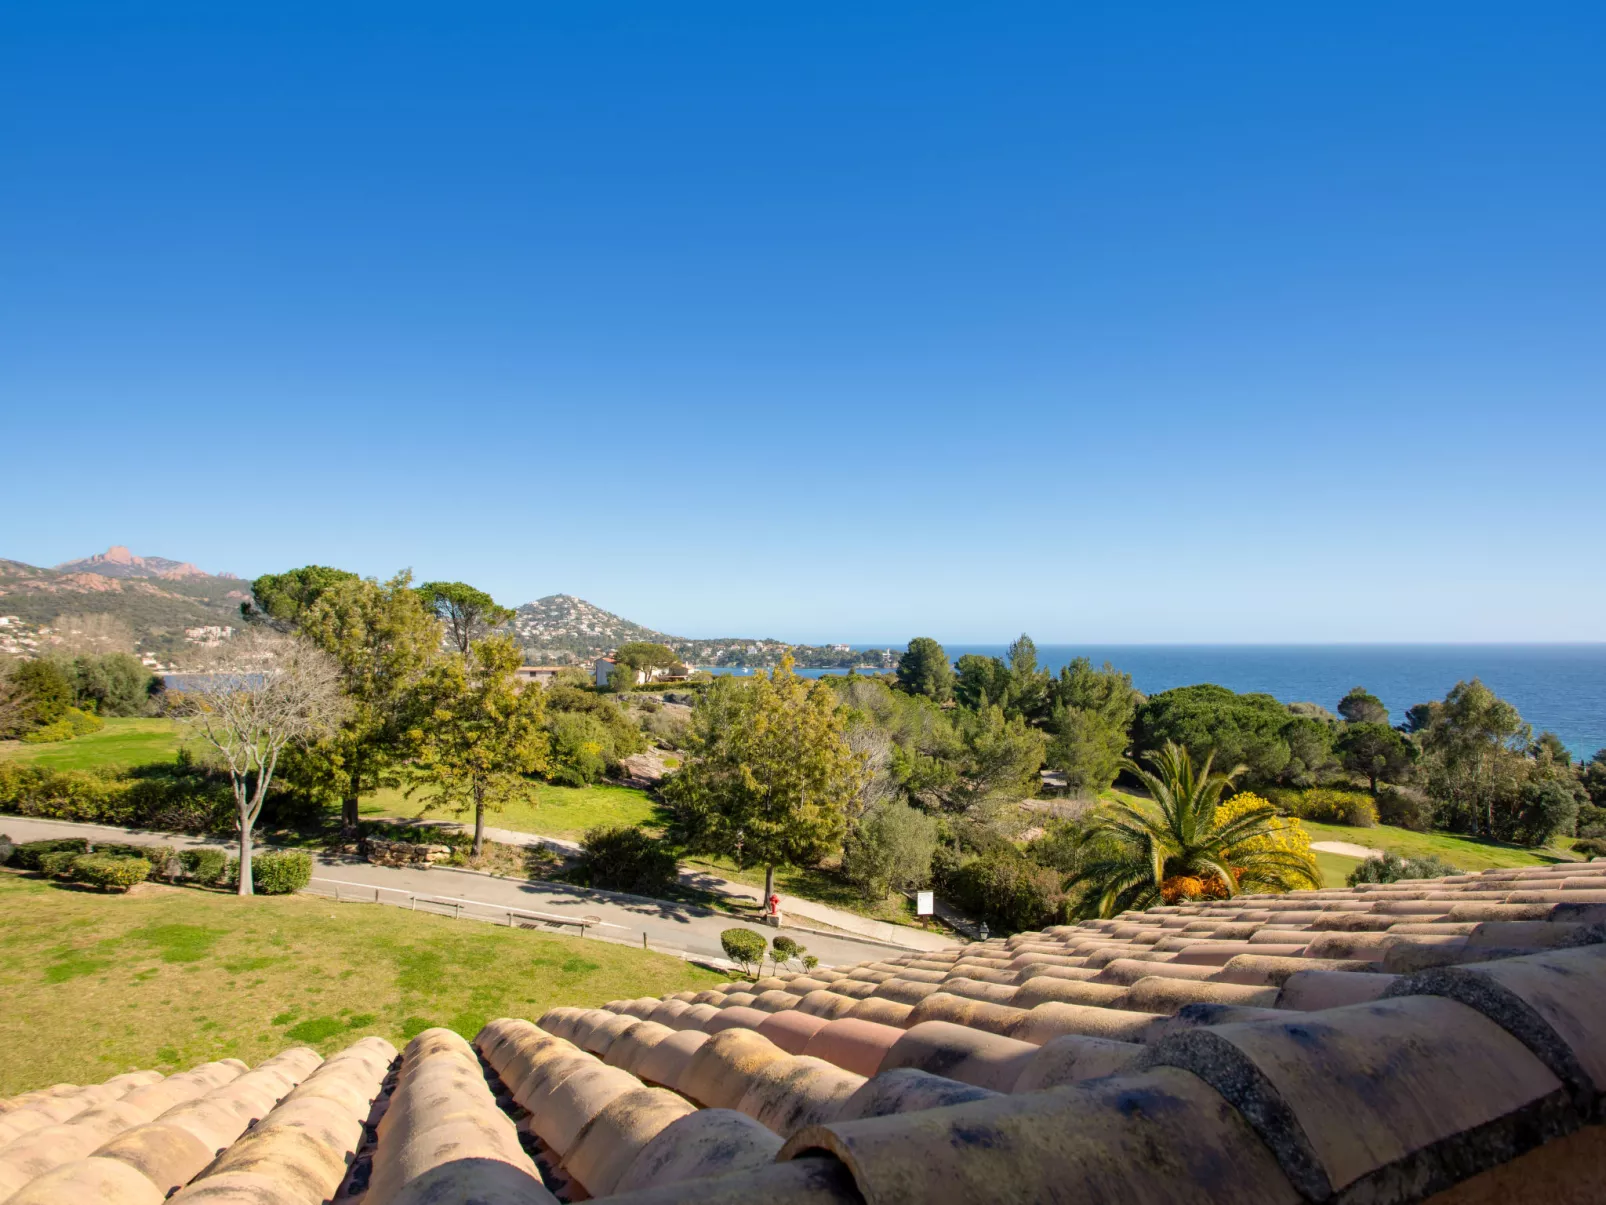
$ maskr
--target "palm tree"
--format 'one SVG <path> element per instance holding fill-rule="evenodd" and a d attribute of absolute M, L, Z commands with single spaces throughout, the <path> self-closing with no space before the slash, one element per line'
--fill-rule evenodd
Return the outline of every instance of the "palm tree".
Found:
<path fill-rule="evenodd" d="M 1233 896 L 1240 891 L 1279 892 L 1320 885 L 1319 871 L 1296 822 L 1285 821 L 1270 804 L 1248 795 L 1239 806 L 1221 797 L 1245 767 L 1212 773 L 1213 753 L 1196 767 L 1186 747 L 1168 742 L 1163 750 L 1146 755 L 1153 772 L 1129 760 L 1122 765 L 1142 781 L 1152 797 L 1153 806 L 1121 801 L 1097 813 L 1082 838 L 1080 915 L 1108 917 L 1125 910 L 1150 907 L 1162 901 L 1169 886 L 1186 895 Z"/>

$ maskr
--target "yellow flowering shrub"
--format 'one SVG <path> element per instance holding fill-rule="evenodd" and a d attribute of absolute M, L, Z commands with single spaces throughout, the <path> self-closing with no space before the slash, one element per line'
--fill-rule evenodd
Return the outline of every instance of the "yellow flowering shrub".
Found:
<path fill-rule="evenodd" d="M 1231 850 L 1229 857 L 1235 860 L 1237 854 L 1277 849 L 1310 855 L 1311 847 L 1309 834 L 1297 818 L 1279 816 L 1267 822 L 1267 831 L 1242 842 Z M 1272 807 L 1267 799 L 1251 792 L 1240 792 L 1219 805 L 1216 814 L 1216 824 L 1223 825 L 1252 810 Z"/>

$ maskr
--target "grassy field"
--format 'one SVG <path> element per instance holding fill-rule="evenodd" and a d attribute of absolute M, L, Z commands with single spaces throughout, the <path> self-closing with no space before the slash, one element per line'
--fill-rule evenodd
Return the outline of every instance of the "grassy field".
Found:
<path fill-rule="evenodd" d="M 1342 841 L 1393 851 L 1406 858 L 1434 853 L 1462 870 L 1471 871 L 1548 864 L 1577 858 L 1565 849 L 1568 839 L 1548 847 L 1536 849 L 1440 832 L 1421 833 L 1390 826 L 1360 828 L 1303 821 L 1313 841 Z M 1352 866 L 1355 860 L 1346 859 Z"/>
<path fill-rule="evenodd" d="M 609 999 L 708 987 L 722 977 L 672 958 L 595 941 L 516 930 L 368 905 L 335 905 L 308 897 L 264 897 L 243 901 L 234 896 L 177 888 L 134 898 L 89 892 L 0 870 L 0 910 L 7 918 L 0 951 L 0 1096 L 59 1082 L 93 1083 L 134 1067 L 171 1071 L 229 1055 L 251 1062 L 298 1043 L 329 1053 L 366 1034 L 380 1034 L 398 1045 L 431 1025 L 446 1025 L 469 1037 L 488 1019 L 504 1015 L 535 1018 L 555 1004 L 596 1006 Z"/>
<path fill-rule="evenodd" d="M 31 761 L 59 770 L 130 766 L 173 761 L 182 742 L 177 725 L 169 719 L 131 718 L 107 718 L 104 730 L 67 741 L 37 744 L 14 741 L 0 741 L 0 757 Z"/>
<path fill-rule="evenodd" d="M 486 817 L 489 826 L 542 835 L 578 840 L 587 829 L 604 824 L 652 825 L 662 822 L 656 805 L 641 790 L 605 785 L 578 788 L 535 783 L 531 803 L 516 803 Z M 365 799 L 361 806 L 362 815 L 417 818 L 423 810 L 422 795 L 408 800 L 400 790 L 388 789 Z M 458 819 L 443 812 L 436 817 Z"/>
<path fill-rule="evenodd" d="M 1314 856 L 1321 872 L 1322 883 L 1323 887 L 1343 887 L 1347 885 L 1347 876 L 1359 863 L 1361 859 L 1320 851 L 1314 851 Z"/>

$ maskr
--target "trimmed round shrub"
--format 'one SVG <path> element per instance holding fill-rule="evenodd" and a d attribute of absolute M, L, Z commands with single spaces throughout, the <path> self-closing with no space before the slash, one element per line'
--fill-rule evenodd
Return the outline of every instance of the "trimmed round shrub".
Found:
<path fill-rule="evenodd" d="M 633 826 L 615 825 L 595 827 L 584 834 L 579 862 L 572 877 L 584 885 L 645 895 L 660 895 L 677 883 L 678 867 L 674 853 L 662 841 Z"/>
<path fill-rule="evenodd" d="M 223 876 L 229 861 L 224 851 L 214 848 L 185 849 L 178 854 L 178 861 L 185 875 L 204 885 L 215 885 Z"/>
<path fill-rule="evenodd" d="M 40 857 L 56 852 L 69 851 L 75 854 L 87 852 L 89 842 L 81 838 L 63 838 L 61 839 L 49 839 L 23 843 L 16 846 L 11 859 L 11 864 L 21 869 L 41 870 Z"/>
<path fill-rule="evenodd" d="M 37 855 L 36 868 L 43 874 L 54 877 L 65 877 L 71 874 L 73 863 L 79 858 L 85 856 L 82 851 L 66 850 L 58 850 Z"/>
<path fill-rule="evenodd" d="M 783 961 L 799 956 L 803 951 L 803 947 L 789 936 L 777 934 L 771 941 L 771 947 L 774 953 L 780 956 Z"/>
<path fill-rule="evenodd" d="M 296 850 L 271 850 L 252 856 L 253 885 L 255 893 L 267 895 L 291 894 L 306 887 L 310 882 L 313 866 L 311 857 L 307 852 Z"/>
<path fill-rule="evenodd" d="M 144 857 L 95 853 L 78 855 L 71 864 L 71 877 L 76 880 L 106 890 L 126 891 L 149 877 L 152 868 L 150 862 Z M 61 855 L 46 855 L 52 857 Z"/>
<path fill-rule="evenodd" d="M 1574 842 L 1571 847 L 1573 852 L 1585 855 L 1590 858 L 1606 857 L 1606 839 L 1600 838 L 1586 838 Z"/>
<path fill-rule="evenodd" d="M 311 879 L 312 864 L 310 855 L 301 851 L 284 851 L 266 849 L 253 852 L 252 859 L 252 881 L 254 893 L 263 895 L 290 894 L 307 886 Z M 223 883 L 232 888 L 238 887 L 240 868 L 239 858 L 229 857 Z"/>
<path fill-rule="evenodd" d="M 767 946 L 765 938 L 757 932 L 741 928 L 723 930 L 720 935 L 721 945 L 727 957 L 740 965 L 745 973 L 751 973 L 753 967 L 761 965 Z"/>

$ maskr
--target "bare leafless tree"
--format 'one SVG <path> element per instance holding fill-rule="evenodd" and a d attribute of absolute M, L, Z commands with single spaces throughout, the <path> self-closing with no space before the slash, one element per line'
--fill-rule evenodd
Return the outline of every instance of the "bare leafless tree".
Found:
<path fill-rule="evenodd" d="M 196 734 L 219 754 L 229 773 L 237 809 L 240 866 L 238 894 L 252 895 L 252 836 L 281 754 L 288 745 L 308 745 L 328 734 L 341 719 L 345 706 L 337 667 L 329 656 L 302 639 L 255 627 L 213 651 L 197 673 L 185 680 L 173 699 L 174 709 Z"/>
<path fill-rule="evenodd" d="M 52 650 L 71 656 L 96 656 L 109 653 L 130 653 L 136 648 L 136 639 L 132 627 L 125 621 L 110 614 L 95 613 L 91 614 L 62 614 L 52 621 L 50 639 Z"/>
<path fill-rule="evenodd" d="M 844 734 L 850 748 L 862 758 L 866 772 L 859 792 L 849 811 L 849 821 L 854 821 L 877 806 L 900 796 L 902 789 L 891 773 L 892 740 L 886 732 L 869 724 L 861 723 L 849 727 Z"/>

